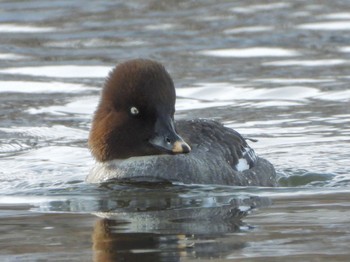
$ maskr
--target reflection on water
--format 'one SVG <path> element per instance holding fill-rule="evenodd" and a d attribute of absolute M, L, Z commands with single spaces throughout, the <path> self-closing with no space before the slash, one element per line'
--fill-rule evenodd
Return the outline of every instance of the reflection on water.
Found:
<path fill-rule="evenodd" d="M 238 188 L 234 194 L 229 187 L 215 187 L 207 188 L 178 186 L 172 187 L 119 187 L 119 192 L 102 190 L 98 192 L 90 191 L 90 196 L 95 195 L 94 199 L 87 199 L 81 195 L 66 201 L 52 198 L 49 202 L 39 204 L 31 201 L 32 206 L 23 204 L 0 206 L 1 214 L 0 223 L 3 233 L 0 238 L 2 247 L 8 255 L 0 255 L 1 258 L 13 258 L 9 261 L 26 261 L 25 255 L 29 252 L 32 260 L 61 258 L 68 261 L 115 261 L 152 261 L 207 260 L 220 261 L 224 259 L 249 260 L 286 260 L 347 261 L 348 255 L 347 246 L 349 242 L 349 190 L 328 191 L 320 192 L 311 188 L 250 189 Z M 165 194 L 163 199 L 158 198 L 151 192 L 156 189 Z M 253 197 L 248 195 L 258 194 L 262 197 Z M 5 242 L 11 238 L 13 243 Z M 91 212 L 93 210 L 102 210 L 99 212 Z"/>
<path fill-rule="evenodd" d="M 349 256 L 349 204 L 350 169 L 348 164 L 350 135 L 349 42 L 350 5 L 345 1 L 237 1 L 233 2 L 221 1 L 110 1 L 96 2 L 39 0 L 39 1 L 0 2 L 0 232 L 1 261 L 36 261 L 40 260 L 95 261 L 141 260 L 150 261 L 209 260 L 220 261 L 224 259 L 255 261 L 347 261 Z M 116 63 L 135 57 L 145 57 L 162 61 L 173 77 L 177 90 L 177 118 L 214 118 L 248 136 L 259 140 L 253 145 L 257 153 L 273 162 L 280 178 L 280 188 L 243 188 L 208 185 L 160 185 L 156 186 L 114 185 L 99 187 L 85 184 L 84 180 L 94 162 L 86 146 L 91 117 L 97 103 L 104 78 Z"/>
<path fill-rule="evenodd" d="M 229 250 L 237 248 L 235 244 L 222 247 L 219 242 L 214 240 L 213 236 L 225 238 L 226 235 L 241 231 L 246 228 L 240 219 L 258 206 L 268 205 L 270 201 L 266 198 L 260 198 L 229 195 L 219 191 L 204 197 L 198 187 L 191 190 L 179 187 L 178 189 L 167 188 L 162 192 L 162 188 L 158 188 L 163 194 L 163 198 L 154 198 L 151 193 L 147 198 L 142 197 L 130 199 L 130 193 L 121 193 L 113 204 L 113 197 L 109 197 L 107 202 L 102 202 L 100 209 L 109 211 L 96 213 L 101 218 L 94 224 L 93 235 L 93 247 L 96 261 L 117 261 L 122 260 L 137 261 L 141 258 L 146 261 L 176 261 L 181 257 L 197 257 L 204 258 L 217 257 Z M 179 190 L 178 194 L 170 193 Z M 146 190 L 142 195 L 148 195 Z"/>
<path fill-rule="evenodd" d="M 177 261 L 182 257 L 209 259 L 214 257 L 219 258 L 223 254 L 242 248 L 244 244 L 231 243 L 224 246 L 207 238 L 212 235 L 207 234 L 196 236 L 192 235 L 188 236 L 184 234 L 178 234 L 174 235 L 136 232 L 138 233 L 118 233 L 118 228 L 123 228 L 123 223 L 115 220 L 102 219 L 96 222 L 94 226 L 93 237 L 93 241 L 94 261 Z M 232 233 L 239 230 L 239 226 L 233 224 L 228 233 Z"/>

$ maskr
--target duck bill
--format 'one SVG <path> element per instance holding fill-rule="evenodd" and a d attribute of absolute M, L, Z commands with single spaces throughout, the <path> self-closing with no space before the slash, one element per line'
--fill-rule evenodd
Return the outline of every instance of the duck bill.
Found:
<path fill-rule="evenodd" d="M 170 117 L 166 118 L 158 118 L 155 125 L 155 136 L 149 140 L 151 144 L 162 151 L 170 154 L 174 154 L 189 153 L 191 150 L 190 146 L 179 136 L 175 130 L 174 121 Z"/>

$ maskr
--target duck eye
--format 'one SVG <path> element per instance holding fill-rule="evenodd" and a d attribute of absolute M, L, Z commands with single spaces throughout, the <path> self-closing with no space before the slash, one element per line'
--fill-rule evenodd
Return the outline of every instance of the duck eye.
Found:
<path fill-rule="evenodd" d="M 139 113 L 139 112 L 138 108 L 137 108 L 133 106 L 133 107 L 130 108 L 130 113 L 133 115 L 138 115 Z"/>

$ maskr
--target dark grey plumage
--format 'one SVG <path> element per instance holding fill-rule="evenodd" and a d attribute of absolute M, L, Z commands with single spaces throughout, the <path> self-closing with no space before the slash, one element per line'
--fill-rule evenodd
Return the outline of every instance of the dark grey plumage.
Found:
<path fill-rule="evenodd" d="M 92 171 L 87 180 L 93 183 L 99 183 L 113 180 L 124 181 L 160 181 L 181 182 L 187 184 L 214 184 L 244 186 L 276 186 L 276 174 L 273 165 L 265 159 L 256 156 L 253 149 L 250 148 L 244 138 L 237 132 L 215 121 L 198 119 L 199 120 L 181 120 L 176 123 L 178 133 L 190 144 L 192 150 L 189 154 L 166 155 L 148 156 L 131 158 L 124 160 L 114 160 L 107 162 L 98 164 Z M 246 159 L 250 168 L 241 172 L 236 170 L 236 166 L 240 158 Z"/>

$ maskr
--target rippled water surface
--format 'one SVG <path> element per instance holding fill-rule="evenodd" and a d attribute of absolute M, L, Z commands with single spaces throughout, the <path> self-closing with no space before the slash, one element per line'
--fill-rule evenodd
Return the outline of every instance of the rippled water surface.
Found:
<path fill-rule="evenodd" d="M 309 1 L 252 1 L 48 1 L 0 1 L 0 261 L 189 261 L 193 260 L 284 261 L 348 261 L 350 256 L 350 122 L 350 3 L 346 1 L 313 0 Z M 277 188 L 229 187 L 210 185 L 165 185 L 153 186 L 107 185 L 102 187 L 86 184 L 84 180 L 94 162 L 86 145 L 91 120 L 105 76 L 115 64 L 138 56 L 161 61 L 173 77 L 177 90 L 177 119 L 214 118 L 248 136 L 260 140 L 253 145 L 258 154 L 270 160 L 276 166 L 281 186 Z"/>

